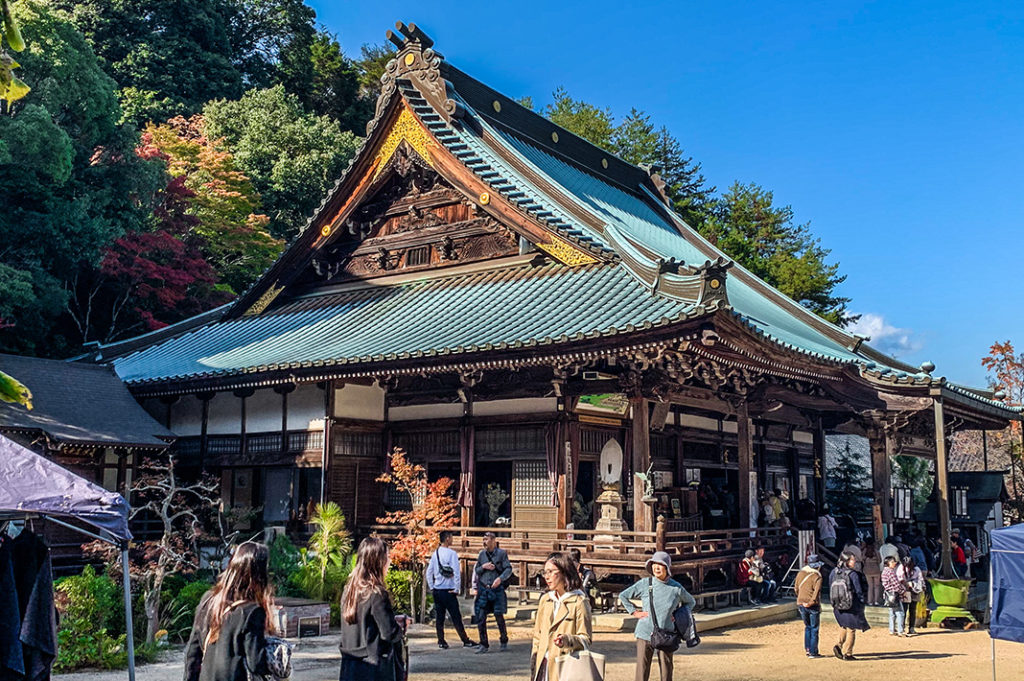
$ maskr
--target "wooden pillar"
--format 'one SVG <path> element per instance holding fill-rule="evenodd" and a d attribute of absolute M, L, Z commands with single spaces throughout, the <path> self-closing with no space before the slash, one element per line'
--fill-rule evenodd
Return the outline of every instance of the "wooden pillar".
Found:
<path fill-rule="evenodd" d="M 331 449 L 332 429 L 334 417 L 334 402 L 335 384 L 331 381 L 326 381 L 317 385 L 324 390 L 324 406 L 325 414 L 324 418 L 323 447 L 321 459 L 321 477 L 320 503 L 324 504 L 328 497 L 329 479 L 327 473 L 331 458 Z"/>
<path fill-rule="evenodd" d="M 199 465 L 200 469 L 204 472 L 206 471 L 206 463 L 208 452 L 208 435 L 209 403 L 215 393 L 211 392 L 197 393 L 198 399 L 202 401 Z"/>
<path fill-rule="evenodd" d="M 753 423 L 750 417 L 747 403 L 744 399 L 737 408 L 737 432 L 738 454 L 738 481 L 739 523 L 742 528 L 756 527 L 757 514 L 752 512 L 752 507 L 756 502 L 756 473 L 754 469 Z"/>
<path fill-rule="evenodd" d="M 473 422 L 473 403 L 471 391 L 465 390 L 459 394 L 463 402 L 463 411 L 462 426 L 460 430 L 460 452 L 466 450 L 467 456 L 468 471 L 460 469 L 460 477 L 468 475 L 471 484 L 468 495 L 463 499 L 464 503 L 461 508 L 461 526 L 466 527 L 474 526 L 475 514 L 475 434 Z M 460 456 L 460 465 L 464 463 Z"/>
<path fill-rule="evenodd" d="M 886 536 L 885 529 L 892 523 L 891 492 L 891 470 L 888 453 L 886 435 L 883 427 L 877 423 L 872 423 L 867 427 L 872 473 L 872 484 L 874 509 L 872 515 L 875 524 L 874 531 L 875 536 L 879 542 Z"/>
<path fill-rule="evenodd" d="M 253 395 L 255 390 L 251 388 L 245 388 L 233 391 L 233 395 L 240 399 L 240 433 L 239 452 L 242 461 L 247 461 L 248 450 L 247 445 L 247 399 Z"/>
<path fill-rule="evenodd" d="M 941 392 L 937 390 L 933 392 L 936 456 L 936 476 L 937 498 L 941 547 L 940 575 L 945 578 L 953 578 L 953 573 L 951 554 L 951 522 L 949 504 L 948 457 L 943 406 Z"/>
<path fill-rule="evenodd" d="M 634 531 L 641 532 L 650 532 L 654 530 L 653 523 L 653 508 L 647 504 L 643 502 L 644 492 L 644 485 L 635 477 L 635 473 L 646 473 L 650 465 L 649 400 L 642 398 L 631 398 L 632 410 L 632 426 L 631 431 L 633 471 L 633 499 Z"/>
<path fill-rule="evenodd" d="M 822 418 L 817 416 L 814 422 L 812 434 L 812 444 L 814 463 L 815 503 L 819 513 L 823 511 L 823 507 L 826 502 L 826 467 L 826 437 Z"/>

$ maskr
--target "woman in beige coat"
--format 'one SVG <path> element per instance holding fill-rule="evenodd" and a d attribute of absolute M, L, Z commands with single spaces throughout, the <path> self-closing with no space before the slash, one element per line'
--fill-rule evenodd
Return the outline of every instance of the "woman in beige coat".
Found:
<path fill-rule="evenodd" d="M 554 664 L 557 657 L 590 645 L 592 638 L 591 611 L 589 601 L 582 591 L 580 578 L 575 565 L 567 554 L 555 553 L 550 556 L 544 567 L 543 574 L 549 590 L 541 597 L 534 627 L 531 664 L 531 680 L 536 681 L 558 681 Z"/>

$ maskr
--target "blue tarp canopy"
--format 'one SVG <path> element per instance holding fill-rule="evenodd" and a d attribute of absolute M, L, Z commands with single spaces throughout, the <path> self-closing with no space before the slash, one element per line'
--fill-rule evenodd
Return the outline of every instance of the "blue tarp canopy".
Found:
<path fill-rule="evenodd" d="M 991 611 L 990 636 L 994 638 L 1015 641 L 1024 643 L 1024 523 L 991 531 L 992 606 Z"/>
<path fill-rule="evenodd" d="M 19 514 L 45 516 L 66 519 L 77 519 L 108 533 L 116 540 L 129 540 L 132 536 L 128 528 L 129 506 L 123 497 L 77 475 L 7 438 L 0 436 L 0 516 Z"/>

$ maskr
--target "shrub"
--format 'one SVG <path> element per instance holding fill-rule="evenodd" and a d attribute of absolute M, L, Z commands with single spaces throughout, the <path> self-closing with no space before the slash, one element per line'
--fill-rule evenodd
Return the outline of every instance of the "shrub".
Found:
<path fill-rule="evenodd" d="M 396 613 L 403 614 L 408 614 L 412 612 L 410 598 L 410 586 L 414 585 L 418 594 L 421 584 L 421 579 L 419 575 L 409 570 L 400 570 L 390 569 L 385 578 L 385 582 L 391 597 L 393 607 Z M 426 612 L 430 612 L 433 604 L 433 597 L 428 592 Z"/>
<path fill-rule="evenodd" d="M 58 580 L 55 589 L 56 605 L 61 616 L 58 634 L 58 652 L 53 671 L 61 672 L 86 667 L 97 667 L 109 669 L 121 667 L 127 664 L 126 638 L 124 634 L 116 636 L 109 633 L 108 628 L 112 615 L 120 610 L 120 587 L 106 575 L 97 575 L 91 566 L 87 566 L 81 575 L 68 577 Z"/>
<path fill-rule="evenodd" d="M 174 641 L 183 642 L 187 640 L 192 628 L 196 611 L 202 596 L 213 586 L 204 580 L 199 580 L 186 583 L 164 603 L 161 626 L 167 630 L 169 639 Z"/>

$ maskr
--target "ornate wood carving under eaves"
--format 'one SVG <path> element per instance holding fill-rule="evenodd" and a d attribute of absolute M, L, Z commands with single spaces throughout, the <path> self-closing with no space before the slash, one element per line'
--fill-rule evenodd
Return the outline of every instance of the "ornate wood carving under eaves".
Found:
<path fill-rule="evenodd" d="M 335 241 L 322 248 L 311 260 L 309 281 L 337 281 L 381 275 L 400 270 L 428 269 L 441 264 L 471 262 L 518 254 L 518 235 L 492 218 L 451 186 L 431 167 L 425 163 L 414 148 L 403 139 L 396 147 L 388 163 L 389 173 L 376 193 L 354 211 Z"/>

